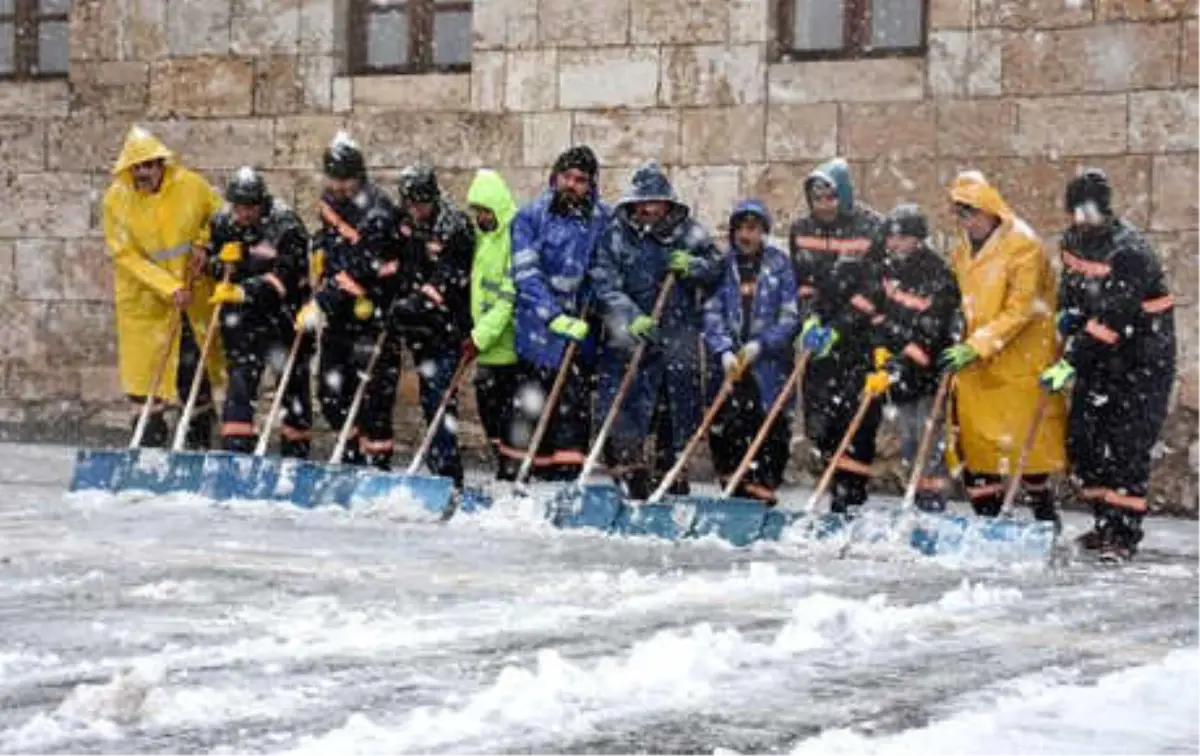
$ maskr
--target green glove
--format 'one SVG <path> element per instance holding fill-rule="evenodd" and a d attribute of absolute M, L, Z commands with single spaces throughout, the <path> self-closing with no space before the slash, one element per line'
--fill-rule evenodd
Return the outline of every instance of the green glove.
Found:
<path fill-rule="evenodd" d="M 1050 393 L 1062 393 L 1074 379 L 1076 372 L 1072 365 L 1064 359 L 1060 359 L 1041 374 L 1040 383 Z"/>
<path fill-rule="evenodd" d="M 566 315 L 559 315 L 552 320 L 549 324 L 549 330 L 555 334 L 576 342 L 581 342 L 587 337 L 589 329 L 587 324 L 584 320 Z"/>
<path fill-rule="evenodd" d="M 840 337 L 838 333 L 834 328 L 822 327 L 819 316 L 813 315 L 805 320 L 800 334 L 795 342 L 796 349 L 802 352 L 811 352 L 815 358 L 819 359 L 827 356 Z"/>
<path fill-rule="evenodd" d="M 644 314 L 635 317 L 630 323 L 628 327 L 628 333 L 635 338 L 642 341 L 653 342 L 657 340 L 657 323 L 652 317 Z"/>
<path fill-rule="evenodd" d="M 956 373 L 977 359 L 979 355 L 973 347 L 968 344 L 960 343 L 948 348 L 941 353 L 939 360 L 939 366 L 942 370 Z"/>
<path fill-rule="evenodd" d="M 681 278 L 685 278 L 689 276 L 691 266 L 693 262 L 693 256 L 686 250 L 678 249 L 671 252 L 668 263 L 668 269 Z"/>

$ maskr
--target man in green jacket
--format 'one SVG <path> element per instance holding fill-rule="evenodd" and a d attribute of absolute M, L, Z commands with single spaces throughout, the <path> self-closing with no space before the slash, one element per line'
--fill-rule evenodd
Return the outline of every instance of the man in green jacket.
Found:
<path fill-rule="evenodd" d="M 515 345 L 514 314 L 516 291 L 510 272 L 511 252 L 510 225 L 519 208 L 502 176 L 494 170 L 480 169 L 476 174 L 468 190 L 467 201 L 477 229 L 472 271 L 470 304 L 473 328 L 463 347 L 466 352 L 477 357 L 474 384 L 477 407 L 488 439 L 497 458 L 497 480 L 514 480 L 523 457 L 522 446 L 513 442 L 516 396 L 520 382 Z"/>

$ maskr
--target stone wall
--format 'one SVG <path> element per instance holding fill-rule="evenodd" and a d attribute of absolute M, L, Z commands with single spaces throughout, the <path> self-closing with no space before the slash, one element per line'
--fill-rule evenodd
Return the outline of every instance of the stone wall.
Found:
<path fill-rule="evenodd" d="M 134 120 L 149 128 L 217 183 L 241 163 L 263 167 L 275 191 L 313 221 L 320 151 L 337 129 L 346 127 L 365 146 L 372 169 L 392 189 L 396 169 L 419 156 L 431 157 L 459 199 L 474 167 L 499 167 L 523 199 L 540 189 L 556 152 L 571 142 L 588 142 L 602 156 L 604 193 L 612 198 L 637 162 L 654 156 L 667 165 L 680 193 L 715 227 L 738 197 L 755 193 L 768 201 L 781 226 L 796 214 L 802 177 L 816 161 L 839 152 L 851 161 L 860 195 L 882 210 L 901 200 L 918 201 L 932 212 L 939 232 L 950 228 L 944 188 L 957 170 L 973 166 L 986 172 L 1016 208 L 1048 238 L 1061 226 L 1060 198 L 1064 182 L 1081 165 L 1100 165 L 1115 181 L 1119 211 L 1151 232 L 1169 270 L 1179 304 L 1181 378 L 1160 467 L 1165 498 L 1189 510 L 1196 507 L 1195 477 L 1186 457 L 1195 452 L 1197 395 L 1197 12 L 1195 0 L 931 0 L 927 57 L 852 61 L 772 62 L 772 0 L 476 0 L 473 71 L 459 75 L 352 77 L 343 75 L 345 0 L 75 0 L 69 79 L 0 85 L 0 366 L 0 423 L 11 436 L 88 440 L 127 423 L 117 397 L 109 272 L 99 231 L 98 202 L 123 135 Z"/>

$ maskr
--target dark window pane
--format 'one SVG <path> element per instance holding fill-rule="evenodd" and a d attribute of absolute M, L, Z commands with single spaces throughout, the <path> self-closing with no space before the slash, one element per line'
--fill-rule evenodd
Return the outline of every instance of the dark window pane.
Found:
<path fill-rule="evenodd" d="M 39 9 L 40 13 L 48 15 L 53 14 L 69 14 L 71 6 L 71 0 L 39 0 Z M 4 1 L 0 0 L 0 4 Z"/>
<path fill-rule="evenodd" d="M 0 16 L 10 15 L 15 12 L 15 0 L 0 0 Z"/>
<path fill-rule="evenodd" d="M 469 63 L 471 58 L 472 39 L 471 16 L 470 11 L 439 11 L 435 17 L 433 51 L 434 64 L 443 65 Z"/>
<path fill-rule="evenodd" d="M 14 32 L 14 25 L 10 22 L 0 22 L 0 75 L 7 74 L 12 74 L 14 71 L 14 49 L 15 45 Z"/>
<path fill-rule="evenodd" d="M 37 72 L 44 74 L 66 73 L 68 69 L 69 45 L 68 23 L 63 21 L 43 21 L 38 24 L 38 53 Z"/>
<path fill-rule="evenodd" d="M 794 48 L 798 50 L 823 50 L 840 49 L 843 45 L 844 0 L 794 0 L 795 6 L 793 29 Z"/>
<path fill-rule="evenodd" d="M 872 0 L 871 9 L 871 43 L 873 47 L 894 48 L 916 47 L 920 45 L 924 21 L 922 17 L 923 0 Z"/>
<path fill-rule="evenodd" d="M 366 59 L 368 67 L 383 67 L 404 65 L 409 62 L 409 28 L 407 12 L 401 10 L 382 11 L 368 14 L 367 25 L 367 52 Z"/>

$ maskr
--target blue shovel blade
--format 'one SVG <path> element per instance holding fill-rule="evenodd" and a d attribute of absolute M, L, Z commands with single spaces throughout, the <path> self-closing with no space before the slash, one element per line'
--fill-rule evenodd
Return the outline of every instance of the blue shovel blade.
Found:
<path fill-rule="evenodd" d="M 669 502 L 688 503 L 695 507 L 695 518 L 691 536 L 698 537 L 713 535 L 738 547 L 749 545 L 762 536 L 767 509 L 760 501 L 738 498 L 694 497 L 668 497 Z"/>
<path fill-rule="evenodd" d="M 255 486 L 256 460 L 253 456 L 223 451 L 204 454 L 199 493 L 214 500 L 245 499 L 252 498 Z"/>
<path fill-rule="evenodd" d="M 672 503 L 665 501 L 653 503 L 625 502 L 611 527 L 614 532 L 627 536 L 638 535 L 649 535 L 672 541 L 676 541 L 686 536 L 689 532 L 695 517 L 695 509 L 690 503 L 682 502 Z"/>
<path fill-rule="evenodd" d="M 407 475 L 370 471 L 362 471 L 357 477 L 356 484 L 349 498 L 350 505 L 372 501 L 386 501 L 404 504 L 414 504 L 424 511 L 442 516 L 450 505 L 454 490 L 453 482 L 448 478 L 431 476 Z"/>
<path fill-rule="evenodd" d="M 205 454 L 197 452 L 182 452 L 176 453 L 161 449 L 142 448 L 138 451 L 136 459 L 131 464 L 122 488 L 126 490 L 142 491 L 154 494 L 165 494 L 181 492 L 198 493 L 201 488 Z"/>
<path fill-rule="evenodd" d="M 350 506 L 351 498 L 358 483 L 359 477 L 363 471 L 360 467 L 341 465 L 327 465 L 319 482 L 313 487 L 312 498 L 310 506 L 338 506 L 346 509 Z"/>
<path fill-rule="evenodd" d="M 69 487 L 69 491 L 100 490 L 114 492 L 121 489 L 129 469 L 137 455 L 137 451 L 126 449 L 117 450 L 101 449 L 79 449 L 76 453 L 76 459 L 71 481 Z"/>
<path fill-rule="evenodd" d="M 909 538 L 910 547 L 928 556 L 947 556 L 988 550 L 1002 552 L 1007 555 L 1030 557 L 1048 557 L 1056 540 L 1055 528 L 1052 522 L 1019 519 L 1008 517 L 986 518 L 952 514 L 942 515 L 921 514 Z"/>
<path fill-rule="evenodd" d="M 490 495 L 482 489 L 473 487 L 464 487 L 460 494 L 459 498 L 458 511 L 464 513 L 471 513 L 488 509 L 492 506 L 493 501 Z"/>
<path fill-rule="evenodd" d="M 571 485 L 561 491 L 553 500 L 552 519 L 554 525 L 561 528 L 588 528 L 606 532 L 613 527 L 623 507 L 623 498 L 619 489 L 612 485 L 597 484 L 580 486 Z"/>

